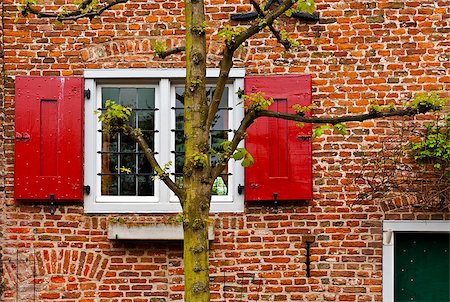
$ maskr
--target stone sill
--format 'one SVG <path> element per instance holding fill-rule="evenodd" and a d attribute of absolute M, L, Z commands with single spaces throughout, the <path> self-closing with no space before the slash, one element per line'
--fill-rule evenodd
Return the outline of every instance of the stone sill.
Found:
<path fill-rule="evenodd" d="M 183 229 L 182 224 L 152 224 L 138 223 L 134 224 L 120 223 L 110 223 L 108 227 L 108 239 L 113 240 L 184 240 Z M 214 233 L 213 226 L 209 224 L 208 231 L 208 236 L 209 240 L 213 240 L 215 236 L 214 237 Z"/>

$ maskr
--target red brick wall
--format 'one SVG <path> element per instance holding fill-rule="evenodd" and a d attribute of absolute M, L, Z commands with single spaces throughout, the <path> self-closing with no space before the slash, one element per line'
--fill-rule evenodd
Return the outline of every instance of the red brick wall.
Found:
<path fill-rule="evenodd" d="M 182 40 L 183 4 L 179 1 L 152 1 L 136 0 L 94 19 L 60 24 L 31 17 L 17 19 L 19 0 L 3 0 L 5 19 L 4 31 L 6 88 L 4 101 L 0 107 L 0 155 L 0 184 L 1 215 L 0 226 L 5 292 L 2 301 L 33 301 L 35 292 L 37 301 L 153 301 L 178 301 L 182 299 L 182 250 L 180 242 L 113 242 L 105 238 L 109 215 L 84 215 L 82 205 L 72 204 L 58 205 L 56 215 L 50 215 L 48 205 L 13 203 L 14 75 L 82 75 L 86 68 L 121 68 L 182 67 L 183 55 L 172 56 L 166 60 L 154 59 L 149 46 L 151 40 L 166 39 L 169 47 L 179 45 Z M 356 178 L 361 163 L 360 152 L 378 150 L 383 139 L 394 132 L 393 122 L 370 121 L 360 124 L 349 124 L 349 135 L 345 137 L 329 133 L 314 143 L 314 200 L 306 204 L 293 202 L 281 205 L 278 214 L 274 214 L 270 204 L 246 204 L 245 213 L 214 215 L 217 236 L 211 247 L 212 300 L 217 301 L 381 301 L 382 219 L 448 219 L 448 213 L 414 212 L 407 208 L 383 212 L 378 199 L 359 201 L 357 195 L 364 186 Z M 446 1 L 350 1 L 316 0 L 321 22 L 304 23 L 293 20 L 284 20 L 288 32 L 303 43 L 301 49 L 285 55 L 268 32 L 259 34 L 237 55 L 235 67 L 245 66 L 248 74 L 309 73 L 313 75 L 314 101 L 319 105 L 314 114 L 340 114 L 365 112 L 371 99 L 386 104 L 393 101 L 399 104 L 416 92 L 432 90 L 450 90 L 450 3 Z M 207 5 L 209 34 L 226 23 L 231 13 L 250 11 L 250 5 L 245 1 L 212 1 Z M 312 270 L 310 279 L 305 276 L 305 246 L 301 237 L 306 234 L 313 234 L 316 240 L 311 249 Z M 215 67 L 221 46 L 216 37 L 210 36 L 209 66 Z"/>
<path fill-rule="evenodd" d="M 3 54 L 3 2 L 0 6 L 0 167 L 4 167 L 5 167 L 4 144 L 4 139 L 3 141 L 4 133 L 3 129 L 4 119 L 4 103 L 3 99 L 4 85 L 3 81 L 4 77 L 3 63 L 4 65 Z M 5 197 L 4 192 L 5 187 L 4 184 L 4 169 L 0 168 L 0 200 L 4 201 Z M 3 238 L 3 231 L 4 217 L 3 210 L 0 214 L 0 240 L 4 239 Z M 0 297 L 3 292 L 3 265 L 0 268 Z M 2 244 L 0 244 L 0 260 L 2 256 Z"/>

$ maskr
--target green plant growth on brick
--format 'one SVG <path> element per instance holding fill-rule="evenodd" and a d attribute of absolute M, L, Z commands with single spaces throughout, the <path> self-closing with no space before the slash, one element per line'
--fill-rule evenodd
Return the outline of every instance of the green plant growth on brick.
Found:
<path fill-rule="evenodd" d="M 436 169 L 445 169 L 450 167 L 450 114 L 442 119 L 438 120 L 434 123 L 426 125 L 426 131 L 424 139 L 419 142 L 413 142 L 412 147 L 414 159 L 420 162 L 432 163 Z M 447 171 L 447 177 L 450 177 L 450 173 Z"/>

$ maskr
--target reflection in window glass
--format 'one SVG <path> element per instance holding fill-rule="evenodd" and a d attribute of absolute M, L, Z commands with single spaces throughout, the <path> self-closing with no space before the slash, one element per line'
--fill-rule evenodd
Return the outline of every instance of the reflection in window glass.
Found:
<path fill-rule="evenodd" d="M 139 150 L 138 145 L 127 137 L 120 134 L 113 136 L 107 133 L 102 133 L 102 148 L 100 152 L 101 156 L 101 195 L 108 195 L 133 196 L 154 196 L 154 183 L 152 179 L 154 173 L 141 151 Z M 106 100 L 110 100 L 133 109 L 129 122 L 130 126 L 134 127 L 138 126 L 142 131 L 150 147 L 154 149 L 155 119 L 155 88 L 140 88 L 104 87 L 101 92 L 102 94 L 102 108 L 99 109 L 104 111 Z"/>
<path fill-rule="evenodd" d="M 182 174 L 185 150 L 184 149 L 184 87 L 176 87 L 175 92 L 175 130 L 175 150 L 172 151 L 175 153 L 175 179 L 178 184 L 182 184 Z M 210 144 L 212 149 L 216 151 L 222 151 L 221 144 L 228 139 L 228 132 L 230 131 L 228 122 L 229 118 L 228 93 L 229 93 L 228 88 L 225 88 L 219 107 L 218 111 L 213 122 L 212 128 L 210 132 Z M 213 195 L 227 195 L 228 191 L 228 169 L 226 168 L 221 176 L 216 179 L 213 186 Z M 206 91 L 208 100 L 211 101 L 214 91 L 213 87 L 209 87 Z M 212 164 L 215 164 L 218 159 L 216 155 L 211 155 L 210 159 Z"/>

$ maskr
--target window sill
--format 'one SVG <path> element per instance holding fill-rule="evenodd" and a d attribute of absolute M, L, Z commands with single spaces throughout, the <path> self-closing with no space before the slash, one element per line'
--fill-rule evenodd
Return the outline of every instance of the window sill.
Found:
<path fill-rule="evenodd" d="M 113 240 L 183 240 L 184 238 L 182 224 L 156 224 L 136 223 L 132 224 L 122 223 L 110 223 L 108 227 L 108 239 Z M 213 240 L 215 238 L 214 233 L 214 229 L 212 225 L 208 225 L 208 236 L 209 240 Z"/>

